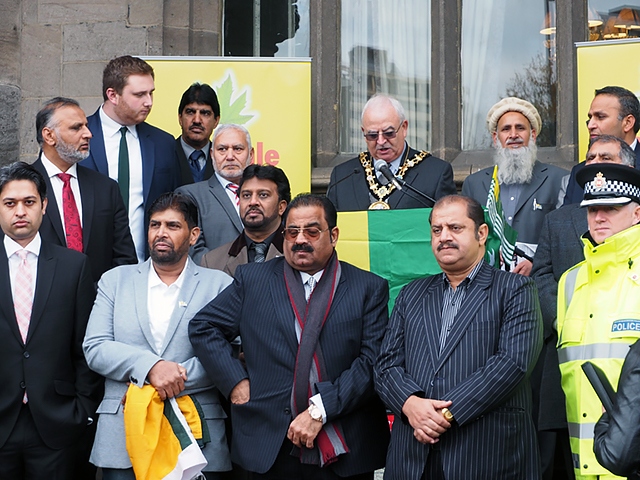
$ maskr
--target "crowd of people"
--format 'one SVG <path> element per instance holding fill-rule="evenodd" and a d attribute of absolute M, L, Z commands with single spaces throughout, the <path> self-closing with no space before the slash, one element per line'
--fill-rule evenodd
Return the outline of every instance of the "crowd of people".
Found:
<path fill-rule="evenodd" d="M 206 84 L 194 83 L 183 93 L 177 112 L 182 134 L 177 138 L 145 122 L 153 104 L 154 70 L 144 60 L 126 55 L 110 61 L 103 71 L 103 104 L 88 118 L 73 98 L 56 97 L 44 103 L 34 121 L 40 153 L 35 163 L 14 162 L 0 169 L 0 284 L 0 356 L 6 378 L 0 397 L 0 479 L 122 480 L 174 478 L 237 479 L 370 479 L 383 467 L 385 479 L 580 479 L 639 478 L 640 463 L 640 236 L 640 104 L 634 93 L 614 85 L 597 90 L 589 111 L 590 146 L 585 161 L 569 171 L 538 161 L 536 140 L 544 126 L 534 104 L 509 96 L 496 103 L 486 115 L 495 165 L 468 176 L 458 196 L 450 164 L 406 143 L 409 122 L 398 99 L 377 93 L 364 105 L 361 124 L 367 150 L 334 168 L 326 195 L 301 194 L 292 199 L 288 177 L 279 167 L 255 165 L 250 133 L 243 125 L 219 124 L 221 112 L 215 91 Z M 390 315 L 388 281 L 337 258 L 338 211 L 430 208 L 431 251 L 443 273 L 414 280 L 401 289 Z M 487 219 L 485 208 L 493 197 L 498 183 L 504 221 L 518 233 L 515 254 L 492 265 L 485 261 L 487 238 L 501 228 Z M 599 367 L 618 391 L 613 410 L 603 413 L 602 403 L 581 368 L 587 360 Z"/>

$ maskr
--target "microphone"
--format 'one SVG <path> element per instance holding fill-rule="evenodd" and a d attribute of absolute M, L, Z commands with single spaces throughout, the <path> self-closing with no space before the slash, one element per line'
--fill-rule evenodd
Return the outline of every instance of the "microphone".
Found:
<path fill-rule="evenodd" d="M 329 185 L 327 191 L 325 195 L 328 196 L 331 189 L 335 187 L 339 184 L 355 175 L 359 174 L 361 171 L 361 169 L 357 167 L 347 175 L 340 179 L 334 183 Z"/>
<path fill-rule="evenodd" d="M 377 159 L 374 164 L 374 169 L 379 172 L 390 182 L 399 190 L 402 190 L 402 186 L 398 180 L 395 176 L 390 170 L 388 165 L 386 161 L 381 159 Z"/>

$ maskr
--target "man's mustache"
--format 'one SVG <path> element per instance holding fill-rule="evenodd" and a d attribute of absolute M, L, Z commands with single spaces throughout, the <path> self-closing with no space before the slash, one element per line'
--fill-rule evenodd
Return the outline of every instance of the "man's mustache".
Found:
<path fill-rule="evenodd" d="M 459 246 L 454 242 L 450 241 L 448 242 L 442 242 L 438 245 L 437 250 L 437 251 L 441 251 L 444 248 L 450 248 L 459 249 Z"/>
<path fill-rule="evenodd" d="M 302 251 L 305 252 L 310 253 L 314 251 L 314 248 L 309 244 L 293 244 L 291 248 L 292 252 Z"/>

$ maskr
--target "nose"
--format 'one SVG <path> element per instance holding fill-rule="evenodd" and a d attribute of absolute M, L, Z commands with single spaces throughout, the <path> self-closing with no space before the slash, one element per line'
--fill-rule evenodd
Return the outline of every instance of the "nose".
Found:
<path fill-rule="evenodd" d="M 377 132 L 377 136 L 376 141 L 377 144 L 382 145 L 386 143 L 387 141 L 382 132 Z"/>
<path fill-rule="evenodd" d="M 440 236 L 440 241 L 442 242 L 446 242 L 450 240 L 452 238 L 450 230 L 447 228 L 445 227 L 441 229 Z"/>
<path fill-rule="evenodd" d="M 85 126 L 84 128 L 83 126 L 82 137 L 87 139 L 91 139 L 93 135 L 88 127 L 89 126 Z"/>
<path fill-rule="evenodd" d="M 591 130 L 597 127 L 596 126 L 595 117 L 593 117 L 587 120 L 587 127 L 590 131 Z"/>
<path fill-rule="evenodd" d="M 193 123 L 201 123 L 201 119 L 200 112 L 198 111 L 196 111 L 195 115 L 194 113 Z"/>
<path fill-rule="evenodd" d="M 24 203 L 20 202 L 17 202 L 15 211 L 16 215 L 21 217 L 25 215 L 26 211 L 26 209 Z"/>
<path fill-rule="evenodd" d="M 153 103 L 153 95 L 151 94 L 147 94 L 144 99 L 144 102 L 145 106 L 151 107 Z"/>

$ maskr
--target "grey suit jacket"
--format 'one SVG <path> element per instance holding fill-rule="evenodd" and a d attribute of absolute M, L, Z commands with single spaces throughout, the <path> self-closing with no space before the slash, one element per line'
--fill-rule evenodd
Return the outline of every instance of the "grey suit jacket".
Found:
<path fill-rule="evenodd" d="M 533 172 L 533 177 L 530 183 L 525 185 L 520 195 L 513 220 L 512 226 L 518 233 L 517 241 L 530 244 L 537 244 L 540 231 L 544 217 L 549 212 L 555 209 L 558 199 L 558 194 L 562 185 L 562 178 L 569 173 L 561 168 L 536 161 Z M 483 206 L 487 204 L 487 198 L 494 167 L 488 167 L 467 177 L 463 185 L 462 194 L 474 198 Z"/>
<path fill-rule="evenodd" d="M 217 176 L 213 175 L 210 179 L 205 181 L 183 186 L 175 191 L 189 196 L 196 204 L 198 208 L 198 224 L 201 229 L 201 233 L 195 245 L 191 248 L 190 255 L 197 264 L 201 263 L 202 256 L 209 251 L 233 240 L 243 231 L 244 227 L 236 210 L 223 187 L 218 180 Z"/>
<path fill-rule="evenodd" d="M 221 270 L 231 276 L 235 276 L 235 271 L 238 266 L 248 263 L 248 249 L 245 238 L 244 233 L 241 233 L 235 240 L 219 247 L 203 256 L 201 264 L 203 267 Z M 267 251 L 266 261 L 270 260 L 276 257 L 282 256 L 283 244 L 283 236 L 279 231 L 274 237 Z"/>
<path fill-rule="evenodd" d="M 557 296 L 558 282 L 562 274 L 571 267 L 584 260 L 583 245 L 580 237 L 588 230 L 586 209 L 579 207 L 579 204 L 570 204 L 553 211 L 545 217 L 542 227 L 531 274 L 538 288 L 544 326 L 544 344 L 540 359 L 532 376 L 532 386 L 534 390 L 534 412 L 539 430 L 565 428 L 566 421 L 565 397 L 561 387 L 561 380 L 556 345 L 558 337 L 554 325 L 557 315 Z"/>
<path fill-rule="evenodd" d="M 128 382 L 142 387 L 152 366 L 161 360 L 178 362 L 186 368 L 188 377 L 183 394 L 193 395 L 201 404 L 211 436 L 211 442 L 202 450 L 209 463 L 205 470 L 210 471 L 230 470 L 231 466 L 225 436 L 224 420 L 226 416 L 220 404 L 217 390 L 194 353 L 188 337 L 188 324 L 191 318 L 231 282 L 231 278 L 219 271 L 204 269 L 195 265 L 191 261 L 187 262 L 184 281 L 178 297 L 180 301 L 173 312 L 162 349 L 158 352 L 150 330 L 147 304 L 148 278 L 151 259 L 141 264 L 117 267 L 105 273 L 99 283 L 98 295 L 91 314 L 83 346 L 89 367 L 106 378 L 104 398 L 98 409 L 99 416 L 96 436 L 91 456 L 91 462 L 100 467 L 115 468 L 130 468 L 131 464 L 126 448 L 122 399 L 128 387 Z"/>
<path fill-rule="evenodd" d="M 468 287 L 466 295 L 442 351 L 439 344 L 444 283 L 443 275 L 439 274 L 414 281 L 403 288 L 396 301 L 375 368 L 376 389 L 387 406 L 396 414 L 385 472 L 385 479 L 412 480 L 421 478 L 431 447 L 418 442 L 413 435 L 414 430 L 402 413 L 402 407 L 411 394 L 426 398 L 452 401 L 450 409 L 455 419 L 450 429 L 441 436 L 438 444 L 446 478 L 457 479 L 496 479 L 531 480 L 540 478 L 537 440 L 531 416 L 531 396 L 528 377 L 541 349 L 542 323 L 534 282 L 529 278 L 495 269 L 485 263 Z"/>

